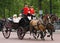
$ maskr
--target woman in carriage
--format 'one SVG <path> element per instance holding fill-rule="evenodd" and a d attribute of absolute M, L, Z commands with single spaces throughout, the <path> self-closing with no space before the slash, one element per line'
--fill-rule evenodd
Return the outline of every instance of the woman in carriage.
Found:
<path fill-rule="evenodd" d="M 8 18 L 8 20 L 13 22 L 14 23 L 19 23 L 19 22 L 22 17 L 20 13 L 18 18 L 17 15 L 18 14 L 14 14 L 12 18 Z"/>

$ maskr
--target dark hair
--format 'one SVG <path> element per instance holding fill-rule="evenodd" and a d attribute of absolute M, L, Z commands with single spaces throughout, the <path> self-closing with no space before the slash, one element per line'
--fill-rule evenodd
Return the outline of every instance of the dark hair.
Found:
<path fill-rule="evenodd" d="M 25 3 L 24 6 L 29 4 Z"/>

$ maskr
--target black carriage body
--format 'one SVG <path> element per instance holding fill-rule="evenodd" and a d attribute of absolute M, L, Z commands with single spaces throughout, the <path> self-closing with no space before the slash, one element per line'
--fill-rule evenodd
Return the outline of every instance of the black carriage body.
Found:
<path fill-rule="evenodd" d="M 0 31 L 1 31 L 4 25 L 5 21 L 5 19 L 0 19 Z"/>
<path fill-rule="evenodd" d="M 3 23 L 0 19 L 0 31 L 1 31 L 3 27 Z"/>
<path fill-rule="evenodd" d="M 14 23 L 9 21 L 5 23 L 5 26 L 8 28 L 13 29 L 17 29 L 18 25 L 18 23 Z"/>
<path fill-rule="evenodd" d="M 4 25 L 6 28 L 13 29 L 17 29 L 18 28 L 18 24 L 20 23 L 13 23 L 15 22 L 8 20 L 7 18 L 5 19 L 0 19 L 0 29 L 1 31 L 3 27 L 4 29 Z"/>
<path fill-rule="evenodd" d="M 27 29 L 29 28 L 29 24 L 30 22 L 28 18 L 22 18 L 19 23 L 19 26 Z"/>
<path fill-rule="evenodd" d="M 15 29 L 15 30 L 19 28 L 20 27 L 26 28 L 27 31 L 29 27 L 29 22 L 31 22 L 27 19 L 29 18 L 20 18 L 22 19 L 18 22 L 20 23 L 14 23 L 14 22 L 7 19 L 5 20 L 4 25 L 5 27 L 11 29 Z"/>

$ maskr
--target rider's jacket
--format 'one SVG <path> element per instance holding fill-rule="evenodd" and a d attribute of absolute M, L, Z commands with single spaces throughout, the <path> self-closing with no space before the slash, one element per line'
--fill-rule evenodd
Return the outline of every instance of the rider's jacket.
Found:
<path fill-rule="evenodd" d="M 35 13 L 34 8 L 30 8 L 29 10 L 31 15 Z"/>
<path fill-rule="evenodd" d="M 23 10 L 23 14 L 26 15 L 28 14 L 29 8 L 28 7 L 24 7 Z"/>

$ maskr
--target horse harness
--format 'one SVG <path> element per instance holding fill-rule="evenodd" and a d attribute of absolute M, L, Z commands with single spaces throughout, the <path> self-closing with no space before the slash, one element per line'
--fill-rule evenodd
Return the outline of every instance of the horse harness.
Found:
<path fill-rule="evenodd" d="M 37 31 L 39 29 L 39 25 L 43 24 L 39 22 L 41 21 L 40 20 L 36 23 L 38 24 L 33 26 L 35 29 L 38 28 Z"/>

